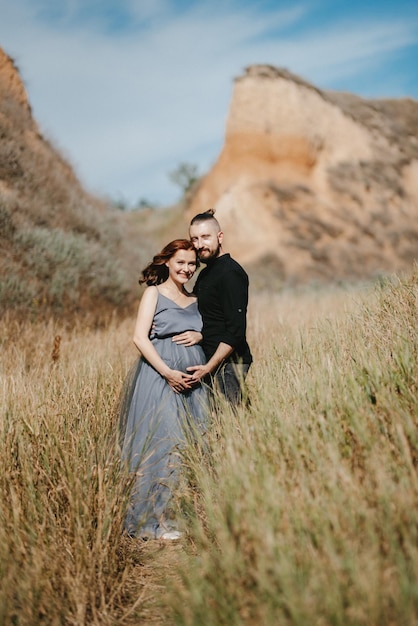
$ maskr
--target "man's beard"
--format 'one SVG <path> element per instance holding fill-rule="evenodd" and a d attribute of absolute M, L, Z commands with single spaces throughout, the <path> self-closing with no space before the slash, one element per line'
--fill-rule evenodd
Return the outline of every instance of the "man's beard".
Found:
<path fill-rule="evenodd" d="M 215 251 L 210 253 L 210 256 L 204 258 L 200 256 L 199 255 L 199 259 L 202 263 L 207 264 L 214 260 L 219 256 L 221 250 L 221 246 L 219 243 Z"/>

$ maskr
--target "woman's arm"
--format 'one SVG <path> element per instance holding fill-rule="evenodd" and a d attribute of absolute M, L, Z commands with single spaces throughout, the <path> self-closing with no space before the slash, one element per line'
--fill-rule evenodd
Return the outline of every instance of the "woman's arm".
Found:
<path fill-rule="evenodd" d="M 166 381 L 174 391 L 178 392 L 191 388 L 191 376 L 177 370 L 171 370 L 159 355 L 149 338 L 149 333 L 153 322 L 158 296 L 158 292 L 157 287 L 151 286 L 146 289 L 140 301 L 135 327 L 133 340 L 136 346 L 143 356 Z"/>

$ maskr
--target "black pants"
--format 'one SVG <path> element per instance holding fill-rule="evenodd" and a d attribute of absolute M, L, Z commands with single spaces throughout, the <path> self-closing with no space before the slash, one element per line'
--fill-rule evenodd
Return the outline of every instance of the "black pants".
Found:
<path fill-rule="evenodd" d="M 237 405 L 243 400 L 243 392 L 244 382 L 251 364 L 233 363 L 223 363 L 218 369 L 211 378 L 211 385 L 215 390 L 219 390 L 232 405 Z"/>

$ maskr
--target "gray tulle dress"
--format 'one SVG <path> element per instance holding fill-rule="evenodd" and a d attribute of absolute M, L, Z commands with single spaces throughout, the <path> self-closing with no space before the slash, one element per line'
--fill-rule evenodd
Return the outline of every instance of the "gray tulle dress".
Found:
<path fill-rule="evenodd" d="M 208 395 L 205 386 L 200 384 L 189 391 L 179 394 L 175 393 L 164 379 L 142 356 L 132 369 L 125 382 L 120 409 L 120 438 L 123 460 L 129 472 L 136 474 L 124 527 L 129 535 L 147 538 L 157 538 L 167 531 L 178 529 L 170 508 L 171 496 L 178 483 L 181 464 L 181 449 L 190 434 L 194 438 L 203 434 L 207 427 L 208 413 Z M 173 343 L 172 336 L 188 330 L 201 331 L 202 322 L 196 301 L 183 308 L 159 292 L 154 317 L 154 324 L 150 338 L 159 355 L 173 369 L 185 371 L 187 367 L 204 363 L 205 357 L 202 348 L 198 345 L 187 347 Z"/>

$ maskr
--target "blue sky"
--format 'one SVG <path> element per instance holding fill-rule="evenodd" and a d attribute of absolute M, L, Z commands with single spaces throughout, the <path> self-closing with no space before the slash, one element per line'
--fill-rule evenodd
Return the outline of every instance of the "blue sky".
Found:
<path fill-rule="evenodd" d="M 246 65 L 265 63 L 287 68 L 320 88 L 348 91 L 367 97 L 418 97 L 418 0 L 326 0 L 285 2 L 266 0 L 0 0 L 0 45 L 17 63 L 28 92 L 33 111 L 43 133 L 71 162 L 83 184 L 93 193 L 132 204 L 143 198 L 162 205 L 177 201 L 180 192 L 167 176 L 182 162 L 196 163 L 203 174 L 214 163 L 222 146 L 234 77 L 241 75 Z"/>

